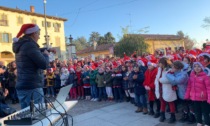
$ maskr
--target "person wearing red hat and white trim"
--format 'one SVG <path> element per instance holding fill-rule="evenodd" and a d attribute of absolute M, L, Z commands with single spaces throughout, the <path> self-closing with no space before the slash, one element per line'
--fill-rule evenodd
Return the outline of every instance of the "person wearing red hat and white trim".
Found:
<path fill-rule="evenodd" d="M 15 53 L 17 68 L 17 81 L 16 85 L 17 93 L 21 106 L 22 109 L 25 108 L 30 105 L 30 102 L 32 93 L 33 93 L 34 99 L 34 103 L 38 103 L 43 102 L 43 99 L 40 94 L 44 94 L 42 89 L 44 81 L 44 77 L 43 72 L 42 70 L 47 69 L 49 64 L 49 53 L 45 50 L 42 54 L 37 43 L 38 40 L 40 35 L 40 29 L 37 25 L 33 24 L 23 24 L 20 30 L 17 35 L 13 40 L 14 40 L 13 47 L 13 52 Z"/>
<path fill-rule="evenodd" d="M 150 61 L 147 63 L 148 69 L 146 71 L 144 75 L 145 77 L 144 83 L 143 84 L 145 88 L 148 92 L 149 107 L 150 107 L 149 111 L 149 115 L 154 115 L 155 118 L 158 118 L 160 115 L 160 102 L 157 98 L 156 100 L 155 93 L 155 84 L 154 84 L 158 69 L 157 68 L 157 60 L 152 60 L 154 61 Z M 154 108 L 153 110 L 154 103 L 155 102 L 157 106 L 156 113 L 154 113 Z"/>

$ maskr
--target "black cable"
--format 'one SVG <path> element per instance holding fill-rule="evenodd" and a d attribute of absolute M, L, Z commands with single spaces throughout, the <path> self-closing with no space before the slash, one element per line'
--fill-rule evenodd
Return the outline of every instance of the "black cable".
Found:
<path fill-rule="evenodd" d="M 65 112 L 65 115 L 68 115 L 67 112 L 61 103 L 55 98 L 52 98 L 57 102 L 58 102 Z M 72 119 L 73 121 L 73 117 L 71 115 Z M 61 124 L 62 125 L 64 122 Z M 51 102 L 52 102 L 52 101 L 51 100 Z M 72 124 L 73 126 L 73 123 Z"/>
<path fill-rule="evenodd" d="M 39 110 L 36 106 L 35 104 L 34 106 L 40 114 L 41 114 L 48 119 L 51 125 L 52 126 L 53 126 L 53 125 L 50 119 Z"/>
<path fill-rule="evenodd" d="M 66 114 L 66 115 L 71 117 L 71 122 L 72 126 L 73 126 L 73 116 L 69 114 Z M 58 113 L 51 113 L 54 114 L 60 114 Z M 62 124 L 63 124 L 63 123 L 62 122 Z"/>
<path fill-rule="evenodd" d="M 49 105 L 56 111 L 60 114 L 63 120 L 63 121 L 62 125 L 64 122 L 64 118 L 61 112 L 58 111 L 52 103 L 53 102 L 39 92 L 35 91 L 32 92 L 37 92 L 39 94 L 46 100 L 47 100 L 48 103 L 49 101 Z M 65 112 L 66 112 L 63 106 L 62 106 Z M 60 103 L 59 102 L 59 104 L 60 104 Z"/>
<path fill-rule="evenodd" d="M 63 122 L 62 125 L 64 122 L 64 117 L 62 113 L 58 111 L 54 105 L 53 105 L 51 100 L 45 97 L 44 97 L 47 101 L 48 103 L 49 101 L 49 104 L 54 110 L 58 112 L 58 115 L 59 113 L 62 118 Z"/>

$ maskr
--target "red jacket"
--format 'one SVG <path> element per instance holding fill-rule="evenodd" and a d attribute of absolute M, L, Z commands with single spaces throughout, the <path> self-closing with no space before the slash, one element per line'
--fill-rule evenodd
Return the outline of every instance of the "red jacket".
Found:
<path fill-rule="evenodd" d="M 189 99 L 193 101 L 208 101 L 209 104 L 210 102 L 210 77 L 205 74 L 207 73 L 203 72 L 202 72 L 197 75 L 196 75 L 194 71 L 193 71 L 190 76 L 190 77 L 188 81 L 187 89 L 185 95 L 185 99 Z"/>
<path fill-rule="evenodd" d="M 154 101 L 156 97 L 155 96 L 155 84 L 154 84 L 158 69 L 156 68 L 151 71 L 149 70 L 146 70 L 145 75 L 145 79 L 143 85 L 146 86 L 150 87 L 150 90 L 148 92 L 149 97 L 149 101 Z"/>
<path fill-rule="evenodd" d="M 82 73 L 77 71 L 76 70 L 77 81 L 77 85 L 81 85 L 81 77 Z"/>

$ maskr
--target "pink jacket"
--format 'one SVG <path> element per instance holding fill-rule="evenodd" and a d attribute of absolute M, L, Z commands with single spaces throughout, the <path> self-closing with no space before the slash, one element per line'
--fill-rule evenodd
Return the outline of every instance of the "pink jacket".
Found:
<path fill-rule="evenodd" d="M 185 95 L 185 99 L 189 99 L 193 101 L 208 101 L 209 104 L 210 102 L 210 77 L 207 76 L 205 72 L 202 72 L 197 75 L 196 75 L 194 71 L 193 71 L 190 76 L 189 80 L 188 81 L 187 89 Z"/>

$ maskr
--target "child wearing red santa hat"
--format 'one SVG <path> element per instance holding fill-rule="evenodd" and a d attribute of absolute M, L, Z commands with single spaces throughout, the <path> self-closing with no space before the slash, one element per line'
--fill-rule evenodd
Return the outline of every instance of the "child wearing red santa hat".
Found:
<path fill-rule="evenodd" d="M 145 88 L 148 92 L 149 105 L 150 109 L 149 111 L 149 115 L 154 115 L 154 113 L 156 115 L 153 117 L 158 118 L 160 115 L 160 102 L 157 98 L 156 100 L 155 93 L 155 84 L 154 84 L 158 69 L 157 70 L 157 66 L 156 61 L 152 60 L 154 61 L 149 61 L 147 64 L 148 68 L 145 73 L 145 78 L 144 83 L 143 83 Z M 155 101 L 157 105 L 156 113 L 155 113 L 154 112 L 154 111 L 153 107 Z"/>

